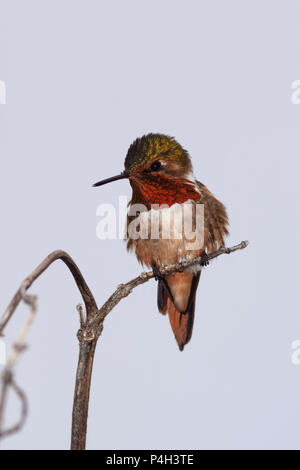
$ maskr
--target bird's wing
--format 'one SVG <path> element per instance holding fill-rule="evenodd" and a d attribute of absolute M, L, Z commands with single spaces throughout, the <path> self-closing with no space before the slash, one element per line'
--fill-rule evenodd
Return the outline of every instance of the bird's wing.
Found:
<path fill-rule="evenodd" d="M 225 206 L 211 193 L 205 185 L 197 181 L 200 191 L 201 196 L 200 203 L 204 204 L 204 233 L 205 247 L 208 253 L 213 252 L 221 246 L 224 246 L 224 238 L 228 233 L 228 218 Z"/>

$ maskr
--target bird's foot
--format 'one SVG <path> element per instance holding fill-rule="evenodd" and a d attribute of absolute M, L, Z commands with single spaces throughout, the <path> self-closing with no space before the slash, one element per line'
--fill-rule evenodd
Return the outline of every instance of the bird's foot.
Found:
<path fill-rule="evenodd" d="M 208 266 L 209 264 L 209 260 L 208 256 L 206 252 L 203 252 L 201 255 L 201 263 L 200 261 L 201 266 Z"/>
<path fill-rule="evenodd" d="M 163 277 L 160 272 L 158 268 L 155 263 L 152 263 L 152 267 L 154 278 L 156 281 L 164 279 L 163 278 Z"/>

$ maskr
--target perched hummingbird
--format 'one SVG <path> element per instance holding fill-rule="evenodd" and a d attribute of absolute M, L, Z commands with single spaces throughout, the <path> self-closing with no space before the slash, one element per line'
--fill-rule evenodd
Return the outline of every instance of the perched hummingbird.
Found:
<path fill-rule="evenodd" d="M 168 313 L 171 326 L 180 350 L 188 343 L 191 338 L 194 320 L 195 298 L 201 270 L 191 267 L 182 272 L 175 273 L 164 278 L 159 274 L 159 268 L 164 265 L 173 264 L 186 259 L 192 259 L 201 256 L 205 265 L 207 255 L 224 245 L 224 238 L 228 233 L 228 220 L 225 207 L 204 185 L 195 179 L 189 154 L 174 138 L 166 135 L 151 133 L 135 140 L 130 146 L 125 159 L 125 170 L 119 175 L 98 182 L 93 186 L 99 186 L 119 179 L 128 178 L 132 189 L 132 198 L 129 204 L 129 209 L 127 219 L 127 250 L 135 252 L 137 259 L 143 264 L 152 268 L 158 281 L 158 294 L 157 298 L 158 310 L 163 314 Z M 183 219 L 182 212 L 183 204 L 191 204 L 194 210 L 198 204 L 203 204 L 204 210 L 203 244 L 195 250 L 188 249 L 187 240 L 184 234 L 180 237 L 176 236 L 171 229 L 169 238 L 162 237 L 162 218 L 156 218 L 156 224 L 149 224 L 154 211 L 162 211 L 178 224 L 178 213 L 181 224 Z M 128 229 L 133 221 L 140 232 L 146 228 L 150 230 L 147 237 L 134 237 Z M 131 208 L 138 204 L 146 209 L 132 215 Z M 195 210 L 192 213 L 193 228 L 195 226 Z M 151 237 L 155 229 L 156 235 Z"/>

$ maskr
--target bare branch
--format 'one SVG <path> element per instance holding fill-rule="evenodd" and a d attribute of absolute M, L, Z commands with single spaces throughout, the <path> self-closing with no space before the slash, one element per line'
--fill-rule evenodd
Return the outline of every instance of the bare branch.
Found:
<path fill-rule="evenodd" d="M 14 343 L 4 371 L 2 375 L 2 387 L 0 401 L 0 437 L 4 437 L 20 430 L 22 427 L 25 421 L 27 413 L 27 400 L 25 394 L 15 382 L 13 378 L 13 368 L 19 356 L 24 350 L 26 347 L 25 341 L 34 320 L 37 310 L 36 296 L 28 295 L 25 291 L 23 286 L 21 289 L 21 297 L 30 307 L 30 312 L 15 343 Z M 3 426 L 5 405 L 7 398 L 9 387 L 13 389 L 19 398 L 22 406 L 21 415 L 19 422 L 9 430 L 3 431 Z"/>
<path fill-rule="evenodd" d="M 40 275 L 55 261 L 59 259 L 63 261 L 67 266 L 72 274 L 85 304 L 87 312 L 97 311 L 97 304 L 78 267 L 71 257 L 65 252 L 61 250 L 57 250 L 48 255 L 42 262 L 22 283 L 3 315 L 0 322 L 0 334 L 1 334 L 16 308 L 22 299 L 22 292 L 25 292 Z"/>
<path fill-rule="evenodd" d="M 28 405 L 26 396 L 22 389 L 18 386 L 11 376 L 7 375 L 9 376 L 3 378 L 2 385 L 1 398 L 1 409 L 5 410 L 4 409 L 4 405 L 7 392 L 9 386 L 15 392 L 21 403 L 21 412 L 19 421 L 15 425 L 8 429 L 3 431 L 2 432 L 0 428 L 0 438 L 4 438 L 21 430 L 26 420 L 28 412 Z M 3 399 L 3 405 L 2 403 Z"/>
<path fill-rule="evenodd" d="M 25 340 L 34 319 L 36 312 L 36 297 L 27 294 L 26 291 L 39 276 L 55 261 L 59 259 L 64 262 L 71 272 L 80 292 L 86 307 L 86 318 L 90 319 L 97 313 L 97 304 L 78 267 L 71 257 L 64 251 L 59 250 L 53 252 L 45 258 L 41 264 L 24 280 L 8 306 L 0 322 L 0 335 L 2 333 L 17 307 L 22 300 L 30 306 L 30 313 L 15 344 L 14 344 L 2 377 L 2 386 L 0 398 L 0 438 L 11 434 L 20 430 L 24 423 L 27 411 L 26 399 L 25 395 L 13 380 L 13 368 L 18 357 L 25 347 Z M 22 411 L 19 423 L 8 430 L 3 431 L 4 412 L 9 386 L 15 391 L 21 400 L 22 404 Z M 76 387 L 80 389 L 81 393 L 89 396 L 87 390 L 80 382 L 76 381 Z M 77 367 L 82 369 L 80 362 Z M 85 357 L 81 354 L 80 360 Z M 83 315 L 82 307 L 81 309 L 81 315 Z M 91 381 L 89 377 L 87 384 Z"/>
<path fill-rule="evenodd" d="M 59 250 L 51 253 L 22 283 L 6 310 L 0 322 L 0 335 L 12 316 L 16 308 L 22 299 L 31 307 L 30 314 L 24 325 L 17 341 L 13 347 L 5 372 L 2 378 L 2 392 L 0 396 L 0 430 L 4 411 L 8 387 L 10 386 L 16 393 L 22 402 L 22 410 L 19 422 L 9 430 L 3 431 L 0 435 L 2 437 L 20 430 L 24 423 L 27 412 L 27 404 L 25 394 L 15 383 L 12 376 L 12 369 L 20 353 L 25 348 L 25 340 L 36 313 L 36 298 L 25 293 L 32 284 L 53 262 L 59 259 L 65 263 L 71 272 L 83 299 L 85 306 L 85 314 L 81 305 L 77 306 L 80 318 L 80 328 L 78 332 L 79 346 L 79 356 L 76 377 L 73 408 L 71 449 L 85 449 L 89 398 L 94 356 L 98 339 L 102 332 L 104 319 L 117 304 L 131 293 L 134 288 L 148 281 L 154 277 L 153 271 L 145 272 L 125 284 L 120 285 L 99 310 L 95 300 L 79 269 L 73 260 L 66 252 Z M 199 265 L 201 270 L 202 257 L 196 259 L 162 267 L 159 272 L 163 276 L 182 271 L 190 266 Z M 248 247 L 248 242 L 244 241 L 230 248 L 223 247 L 207 256 L 209 261 L 223 254 L 228 254 Z"/>
<path fill-rule="evenodd" d="M 100 309 L 95 317 L 87 324 L 86 334 L 91 334 L 91 328 L 99 322 L 102 322 L 107 315 L 120 301 L 122 299 L 128 296 L 134 288 L 148 281 L 154 277 L 153 271 L 141 273 L 141 275 L 124 284 L 120 284 L 114 293 L 109 298 Z M 183 261 L 179 263 L 162 267 L 159 271 L 162 276 L 166 276 L 183 270 L 191 266 L 199 265 L 202 270 L 201 261 L 203 260 L 199 257 L 188 261 Z M 242 241 L 241 243 L 232 247 L 222 247 L 216 251 L 207 255 L 208 260 L 214 259 L 224 254 L 229 254 L 247 247 L 249 243 L 248 241 Z"/>

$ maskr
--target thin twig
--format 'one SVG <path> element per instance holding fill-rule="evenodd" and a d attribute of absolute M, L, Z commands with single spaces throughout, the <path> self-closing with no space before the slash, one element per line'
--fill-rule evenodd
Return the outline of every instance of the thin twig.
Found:
<path fill-rule="evenodd" d="M 21 411 L 19 421 L 13 426 L 4 431 L 0 431 L 0 438 L 3 438 L 20 431 L 25 423 L 28 413 L 28 404 L 26 396 L 24 392 L 16 383 L 12 377 L 3 380 L 3 388 L 6 385 L 10 387 L 16 394 L 20 401 L 21 405 Z M 5 397 L 7 391 L 7 387 L 5 391 L 2 388 L 1 396 Z"/>
<path fill-rule="evenodd" d="M 31 312 L 24 326 L 16 343 L 12 348 L 12 352 L 2 377 L 2 388 L 0 398 L 0 431 L 3 427 L 4 413 L 9 385 L 19 391 L 18 396 L 25 397 L 12 379 L 12 369 L 20 352 L 24 349 L 25 344 L 24 342 L 36 312 L 35 297 L 27 295 L 26 291 L 39 276 L 55 261 L 59 259 L 64 262 L 71 272 L 83 299 L 86 310 L 86 320 L 92 318 L 97 312 L 97 304 L 87 284 L 78 267 L 71 257 L 65 251 L 57 250 L 48 255 L 36 269 L 24 280 L 5 311 L 0 321 L 0 335 L 11 318 L 17 307 L 22 300 L 31 306 Z M 80 351 L 76 379 L 74 399 L 74 408 L 77 412 L 76 416 L 78 420 L 87 421 L 87 415 L 92 366 L 87 374 L 82 377 L 81 371 L 86 369 L 83 366 L 83 362 L 90 363 L 92 354 L 90 350 L 86 350 L 85 345 L 85 340 L 80 341 Z M 18 425 L 14 426 L 9 430 L 0 432 L 0 438 L 20 430 L 25 420 L 25 411 L 22 415 Z M 23 411 L 28 409 L 24 404 L 25 402 L 23 399 Z"/>
<path fill-rule="evenodd" d="M 86 334 L 91 334 L 90 331 L 93 326 L 99 322 L 102 322 L 109 312 L 119 303 L 121 299 L 126 297 L 131 293 L 133 289 L 140 285 L 145 283 L 154 277 L 153 271 L 141 273 L 141 275 L 124 284 L 120 284 L 114 293 L 109 298 L 99 310 L 94 318 L 87 324 Z M 187 268 L 192 266 L 199 265 L 199 269 L 202 269 L 201 263 L 203 258 L 199 257 L 192 260 L 184 261 L 176 264 L 165 266 L 159 269 L 161 275 L 165 276 L 182 271 Z M 224 254 L 229 254 L 247 247 L 249 243 L 248 241 L 242 241 L 241 243 L 232 247 L 222 247 L 216 251 L 207 255 L 208 260 L 214 259 Z"/>
<path fill-rule="evenodd" d="M 61 250 L 57 250 L 48 255 L 23 282 L 11 301 L 3 315 L 0 321 L 0 334 L 2 333 L 6 325 L 10 319 L 16 308 L 22 299 L 22 292 L 25 292 L 40 275 L 54 262 L 59 259 L 63 261 L 67 266 L 72 274 L 75 281 L 84 301 L 87 312 L 93 313 L 91 312 L 97 309 L 97 304 L 85 280 L 78 267 L 71 257 L 65 252 Z"/>
<path fill-rule="evenodd" d="M 27 413 L 27 400 L 25 394 L 13 379 L 13 368 L 17 360 L 26 347 L 25 341 L 34 320 L 37 310 L 37 301 L 36 296 L 28 295 L 23 286 L 21 289 L 21 297 L 25 303 L 30 306 L 30 312 L 15 343 L 13 344 L 12 349 L 2 376 L 2 386 L 0 404 L 0 437 L 7 436 L 21 429 L 25 421 Z M 9 388 L 13 389 L 19 398 L 22 406 L 21 415 L 19 422 L 8 430 L 3 430 L 4 412 Z"/>

